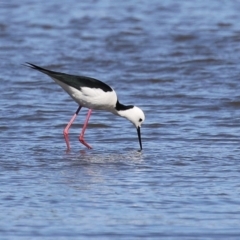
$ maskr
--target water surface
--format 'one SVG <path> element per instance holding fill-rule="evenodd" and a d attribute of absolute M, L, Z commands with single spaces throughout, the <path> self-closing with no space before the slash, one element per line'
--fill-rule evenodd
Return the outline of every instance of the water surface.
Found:
<path fill-rule="evenodd" d="M 98 239 L 193 239 L 239 239 L 240 235 L 240 166 L 239 162 L 240 146 L 240 95 L 239 62 L 240 18 L 239 14 L 240 4 L 235 1 L 185 1 L 177 2 L 172 0 L 158 1 L 142 1 L 114 2 L 105 0 L 82 2 L 71 0 L 66 2 L 52 1 L 46 3 L 25 0 L 0 2 L 0 94 L 0 141 L 0 231 L 1 239 L 79 239 L 83 238 Z M 125 104 L 134 104 L 144 109 L 146 120 L 142 127 L 143 152 L 139 152 L 139 145 L 136 131 L 130 123 L 109 113 L 94 111 L 85 135 L 86 140 L 94 147 L 92 151 L 79 144 L 78 137 L 88 110 L 82 109 L 70 131 L 71 151 L 67 153 L 62 131 L 78 107 L 67 94 L 48 77 L 23 66 L 23 62 L 31 62 L 53 70 L 93 77 L 104 81 L 115 89 L 121 102 Z"/>

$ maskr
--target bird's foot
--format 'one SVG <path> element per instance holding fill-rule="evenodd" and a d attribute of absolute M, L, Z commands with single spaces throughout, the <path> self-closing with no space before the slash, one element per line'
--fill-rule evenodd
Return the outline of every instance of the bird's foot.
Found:
<path fill-rule="evenodd" d="M 66 149 L 67 152 L 70 151 L 70 144 L 68 136 L 68 132 L 65 132 L 65 129 L 63 133 L 64 134 L 64 138 L 67 146 L 67 151 Z"/>
<path fill-rule="evenodd" d="M 93 149 L 92 148 L 84 139 L 83 136 L 80 136 L 79 139 L 79 141 L 89 149 Z"/>

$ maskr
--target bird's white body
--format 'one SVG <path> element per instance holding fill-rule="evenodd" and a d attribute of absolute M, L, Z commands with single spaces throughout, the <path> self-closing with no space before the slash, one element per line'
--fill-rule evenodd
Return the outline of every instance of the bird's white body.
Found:
<path fill-rule="evenodd" d="M 52 78 L 55 82 L 61 86 L 72 98 L 73 100 L 83 107 L 96 110 L 103 110 L 111 112 L 116 114 L 114 108 L 115 110 L 115 105 L 117 101 L 117 96 L 115 91 L 114 90 L 110 92 L 104 92 L 102 89 L 96 88 L 81 87 L 81 91 L 58 80 L 54 78 Z"/>

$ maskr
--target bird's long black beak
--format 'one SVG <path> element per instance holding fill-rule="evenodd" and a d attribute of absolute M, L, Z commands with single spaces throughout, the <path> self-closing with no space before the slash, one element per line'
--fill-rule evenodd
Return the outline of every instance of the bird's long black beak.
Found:
<path fill-rule="evenodd" d="M 141 151 L 142 150 L 142 146 L 141 137 L 141 133 L 140 129 L 142 128 L 138 127 L 137 130 L 138 136 L 140 147 Z"/>

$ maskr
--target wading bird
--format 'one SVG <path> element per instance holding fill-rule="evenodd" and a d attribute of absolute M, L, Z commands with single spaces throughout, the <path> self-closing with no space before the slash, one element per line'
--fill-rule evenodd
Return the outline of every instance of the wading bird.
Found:
<path fill-rule="evenodd" d="M 79 141 L 88 148 L 90 149 L 92 148 L 84 139 L 84 135 L 92 110 L 104 110 L 125 118 L 129 120 L 136 127 L 140 146 L 141 151 L 142 150 L 141 131 L 140 132 L 141 126 L 145 119 L 145 116 L 142 110 L 136 106 L 130 105 L 124 105 L 119 102 L 116 92 L 108 85 L 96 79 L 88 77 L 72 75 L 49 70 L 30 63 L 26 63 L 26 66 L 39 71 L 49 76 L 66 91 L 79 106 L 77 110 L 65 128 L 63 132 L 67 147 L 67 150 L 70 150 L 70 145 L 68 135 L 69 129 L 79 112 L 82 107 L 88 108 L 89 110 L 80 135 L 79 137 Z"/>

